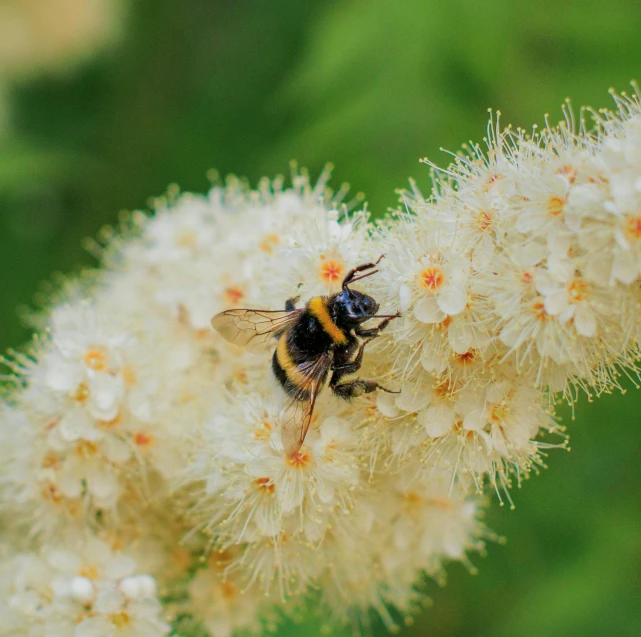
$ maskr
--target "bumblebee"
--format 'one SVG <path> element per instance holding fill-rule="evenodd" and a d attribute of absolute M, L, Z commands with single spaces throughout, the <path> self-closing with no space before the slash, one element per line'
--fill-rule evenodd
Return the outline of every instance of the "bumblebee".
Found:
<path fill-rule="evenodd" d="M 272 359 L 272 371 L 289 398 L 281 426 L 281 439 L 287 456 L 291 458 L 297 454 L 303 443 L 310 425 L 317 397 L 329 377 L 329 387 L 336 396 L 348 400 L 379 389 L 390 392 L 375 381 L 359 378 L 344 380 L 345 375 L 356 373 L 362 365 L 365 346 L 379 335 L 391 321 L 401 315 L 376 315 L 380 305 L 373 298 L 348 286 L 379 271 L 375 269 L 383 255 L 376 262 L 363 264 L 349 271 L 343 281 L 341 291 L 331 296 L 312 297 L 303 308 L 296 308 L 297 296 L 286 301 L 284 312 L 246 309 L 234 309 L 222 312 L 212 318 L 212 326 L 229 342 L 251 349 L 261 349 L 277 339 L 277 344 Z M 374 318 L 384 319 L 375 326 L 366 327 L 362 324 Z"/>

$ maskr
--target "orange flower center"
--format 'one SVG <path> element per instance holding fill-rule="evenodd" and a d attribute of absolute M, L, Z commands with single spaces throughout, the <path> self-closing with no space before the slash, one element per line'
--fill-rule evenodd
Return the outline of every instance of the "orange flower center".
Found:
<path fill-rule="evenodd" d="M 96 444 L 90 441 L 82 440 L 77 443 L 75 449 L 76 455 L 87 458 L 96 455 L 98 452 L 98 448 Z"/>
<path fill-rule="evenodd" d="M 133 438 L 135 444 L 139 446 L 150 446 L 154 441 L 153 436 L 146 432 L 142 431 L 135 434 Z"/>
<path fill-rule="evenodd" d="M 42 468 L 55 468 L 59 467 L 60 463 L 60 459 L 56 455 L 52 453 L 48 453 L 43 459 L 42 464 Z"/>
<path fill-rule="evenodd" d="M 477 220 L 477 224 L 481 231 L 486 231 L 491 226 L 492 218 L 490 214 L 485 211 L 481 211 L 478 215 Z"/>
<path fill-rule="evenodd" d="M 500 174 L 494 174 L 488 179 L 485 186 L 484 185 L 484 190 L 487 191 L 498 181 L 504 179 L 504 176 Z"/>
<path fill-rule="evenodd" d="M 228 304 L 234 305 L 244 298 L 245 294 L 241 288 L 237 286 L 233 286 L 225 289 L 224 294 L 225 299 Z"/>
<path fill-rule="evenodd" d="M 563 200 L 556 196 L 552 196 L 548 201 L 547 205 L 547 209 L 550 216 L 555 217 L 559 216 L 563 211 L 565 204 Z"/>
<path fill-rule="evenodd" d="M 233 558 L 233 554 L 228 550 L 215 550 L 210 553 L 209 559 L 209 563 L 210 567 L 216 570 L 220 571 L 229 565 Z"/>
<path fill-rule="evenodd" d="M 292 467 L 297 469 L 301 469 L 306 467 L 311 461 L 311 457 L 309 453 L 305 450 L 301 450 L 292 456 L 287 458 L 287 463 Z"/>
<path fill-rule="evenodd" d="M 641 215 L 637 216 L 629 217 L 626 222 L 626 230 L 628 235 L 634 239 L 641 239 Z"/>
<path fill-rule="evenodd" d="M 248 383 L 248 378 L 247 374 L 245 370 L 240 368 L 233 371 L 233 379 L 240 383 L 244 384 Z"/>
<path fill-rule="evenodd" d="M 490 409 L 490 418 L 491 422 L 497 424 L 503 421 L 507 414 L 507 405 L 503 402 L 496 404 Z"/>
<path fill-rule="evenodd" d="M 580 279 L 574 279 L 568 286 L 568 291 L 570 298 L 573 302 L 579 302 L 584 301 L 587 297 L 589 286 L 586 282 Z"/>
<path fill-rule="evenodd" d="M 451 397 L 454 391 L 454 385 L 451 380 L 447 379 L 434 387 L 434 394 L 440 399 L 445 399 Z"/>
<path fill-rule="evenodd" d="M 442 269 L 437 266 L 429 266 L 422 271 L 419 275 L 419 283 L 427 292 L 434 292 L 445 283 L 445 275 Z"/>
<path fill-rule="evenodd" d="M 228 599 L 232 599 L 236 597 L 238 593 L 237 587 L 234 583 L 224 580 L 221 584 L 221 590 L 223 597 Z"/>
<path fill-rule="evenodd" d="M 275 490 L 275 486 L 270 477 L 259 477 L 254 482 L 255 487 L 260 491 L 265 494 L 273 494 Z"/>
<path fill-rule="evenodd" d="M 320 267 L 320 278 L 329 284 L 335 283 L 341 280 L 344 270 L 343 264 L 336 260 L 331 259 L 327 260 L 324 260 Z"/>
<path fill-rule="evenodd" d="M 42 494 L 45 500 L 55 503 L 60 503 L 63 499 L 63 497 L 57 486 L 53 483 L 49 483 L 42 488 Z"/>
<path fill-rule="evenodd" d="M 72 396 L 72 399 L 80 403 L 84 403 L 89 397 L 90 393 L 87 383 L 81 382 L 76 388 Z"/>
<path fill-rule="evenodd" d="M 280 237 L 276 234 L 267 234 L 259 244 L 259 248 L 264 252 L 268 254 L 273 253 L 275 247 L 280 244 Z"/>
<path fill-rule="evenodd" d="M 576 168 L 570 164 L 566 164 L 558 169 L 556 173 L 566 177 L 570 184 L 574 182 L 576 178 L 577 172 Z"/>
<path fill-rule="evenodd" d="M 462 354 L 458 354 L 455 359 L 460 365 L 466 366 L 472 362 L 473 362 L 476 357 L 475 351 L 471 349 L 466 352 Z"/>
<path fill-rule="evenodd" d="M 528 285 L 532 282 L 534 277 L 533 276 L 531 272 L 527 271 L 526 271 L 521 274 L 521 279 L 522 283 Z"/>
<path fill-rule="evenodd" d="M 88 565 L 90 566 L 80 568 L 77 575 L 85 577 L 91 580 L 95 580 L 98 578 L 99 574 L 97 567 L 94 565 Z"/>
<path fill-rule="evenodd" d="M 272 430 L 272 428 L 269 422 L 263 421 L 255 431 L 254 434 L 254 438 L 261 441 L 265 441 L 269 440 Z"/>
<path fill-rule="evenodd" d="M 408 492 L 404 494 L 404 498 L 407 504 L 412 505 L 419 505 L 423 503 L 423 499 L 418 493 L 414 492 Z"/>
<path fill-rule="evenodd" d="M 108 361 L 106 353 L 103 348 L 95 348 L 87 351 L 84 357 L 85 365 L 95 371 L 104 371 L 107 367 Z"/>
<path fill-rule="evenodd" d="M 118 612 L 111 615 L 111 620 L 114 625 L 118 628 L 124 628 L 128 626 L 131 622 L 131 616 L 125 611 L 123 610 Z"/>
<path fill-rule="evenodd" d="M 548 314 L 545 309 L 544 302 L 538 299 L 533 302 L 531 309 L 536 319 L 543 321 L 547 320 L 552 317 Z"/>
<path fill-rule="evenodd" d="M 441 330 L 446 330 L 449 326 L 452 323 L 453 319 L 450 315 L 446 316 L 444 320 L 437 324 L 435 325 L 436 329 Z"/>

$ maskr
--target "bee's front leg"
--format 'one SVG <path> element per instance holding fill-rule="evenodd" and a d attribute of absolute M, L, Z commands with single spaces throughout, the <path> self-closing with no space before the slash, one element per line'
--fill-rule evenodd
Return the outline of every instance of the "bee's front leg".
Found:
<path fill-rule="evenodd" d="M 372 328 L 362 328 L 358 327 L 353 331 L 357 336 L 364 337 L 374 338 L 380 335 L 380 333 L 392 320 L 401 316 L 400 312 L 397 312 L 396 314 L 385 319 L 380 323 L 376 326 Z"/>

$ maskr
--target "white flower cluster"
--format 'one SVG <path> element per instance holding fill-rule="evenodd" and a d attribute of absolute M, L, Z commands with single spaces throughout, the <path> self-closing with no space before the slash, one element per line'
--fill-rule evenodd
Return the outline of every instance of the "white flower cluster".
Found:
<path fill-rule="evenodd" d="M 641 118 L 637 99 L 619 99 L 620 115 L 597 114 L 599 126 L 595 131 L 576 133 L 570 112 L 564 125 L 530 137 L 522 131 L 498 133 L 498 121 L 489 125 L 489 153 L 475 148 L 437 176 L 433 197 L 426 201 L 416 189 L 404 197 L 407 209 L 379 231 L 381 250 L 387 257 L 380 276 L 369 283 L 375 297 L 386 300 L 386 312 L 400 307 L 404 317 L 393 324 L 394 353 L 388 363 L 402 390 L 400 396 L 379 393 L 378 402 L 395 456 L 416 455 L 428 464 L 453 473 L 453 478 L 481 489 L 486 477 L 494 489 L 509 487 L 511 472 L 519 478 L 541 460 L 541 450 L 555 443 L 541 438 L 543 433 L 560 434 L 551 409 L 551 394 L 561 392 L 571 401 L 578 386 L 596 395 L 617 385 L 618 368 L 634 366 L 638 353 L 638 315 L 641 182 Z"/>
<path fill-rule="evenodd" d="M 160 619 L 161 609 L 157 596 L 155 579 L 149 574 L 136 574 L 136 560 L 118 550 L 114 550 L 108 543 L 95 537 L 86 539 L 80 537 L 62 546 L 57 544 L 47 549 L 45 553 L 19 553 L 4 557 L 0 569 L 0 635 L 11 637 L 19 635 L 34 637 L 155 637 L 169 634 L 170 626 Z"/>
<path fill-rule="evenodd" d="M 41 331 L 30 352 L 12 357 L 13 385 L 0 415 L 0 517 L 12 547 L 0 583 L 0 635 L 165 635 L 170 622 L 179 632 L 228 637 L 237 630 L 257 634 L 298 609 L 313 592 L 333 621 L 367 625 L 373 609 L 389 627 L 420 604 L 419 583 L 424 574 L 442 580 L 444 563 L 457 559 L 472 569 L 468 556 L 490 536 L 480 520 L 486 502 L 480 493 L 487 483 L 501 494 L 543 459 L 544 448 L 565 443 L 552 411 L 553 394 L 580 386 L 599 393 L 616 383 L 616 364 L 632 364 L 638 347 L 639 267 L 641 263 L 641 107 L 632 99 L 620 101 L 619 115 L 600 115 L 596 133 L 553 128 L 536 137 L 491 128 L 489 152 L 460 157 L 436 183 L 433 198 L 426 202 L 417 190 L 405 197 L 408 210 L 372 225 L 365 210 L 353 213 L 326 189 L 326 173 L 313 187 L 305 174 L 294 173 L 292 187 L 264 180 L 255 191 L 234 178 L 201 197 L 173 192 L 156 203 L 154 215 L 133 214 L 125 232 L 103 235 L 100 271 L 67 287 L 40 321 Z M 377 274 L 356 285 L 376 298 L 385 314 L 402 313 L 367 350 L 361 374 L 401 393 L 367 394 L 348 403 L 322 391 L 303 447 L 295 455 L 285 453 L 279 434 L 284 395 L 271 371 L 269 352 L 253 353 L 229 344 L 209 326 L 212 315 L 230 308 L 283 309 L 288 298 L 332 293 L 352 267 L 383 255 Z"/>

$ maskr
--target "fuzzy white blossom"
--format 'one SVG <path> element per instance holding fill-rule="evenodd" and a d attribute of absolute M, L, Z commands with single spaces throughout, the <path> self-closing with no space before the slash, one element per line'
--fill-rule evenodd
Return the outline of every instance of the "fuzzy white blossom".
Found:
<path fill-rule="evenodd" d="M 0 569 L 0 589 L 2 593 L 0 604 L 0 635 L 50 637 L 160 637 L 169 633 L 170 627 L 163 619 L 161 606 L 157 597 L 156 583 L 153 575 L 136 573 L 136 560 L 120 551 L 112 549 L 106 541 L 95 538 L 78 538 L 48 548 L 42 553 L 18 553 L 5 558 Z"/>
<path fill-rule="evenodd" d="M 314 594 L 329 621 L 367 627 L 372 609 L 391 628 L 421 605 L 420 581 L 425 574 L 442 581 L 447 563 L 458 560 L 474 571 L 469 556 L 493 536 L 481 522 L 489 491 L 511 502 L 509 489 L 567 439 L 553 416 L 557 391 L 572 399 L 578 386 L 597 394 L 616 385 L 617 365 L 633 366 L 638 351 L 641 257 L 641 108 L 636 98 L 618 98 L 618 114 L 595 114 L 597 128 L 575 130 L 570 115 L 564 126 L 530 136 L 491 124 L 487 151 L 475 148 L 437 175 L 432 196 L 426 200 L 414 185 L 400 211 L 373 224 L 365 209 L 352 212 L 327 190 L 325 173 L 315 185 L 295 171 L 291 188 L 264 179 L 254 191 L 235 178 L 201 196 L 172 192 L 156 201 L 154 214 L 133 213 L 124 231 L 106 233 L 95 246 L 102 267 L 86 279 L 65 286 L 48 311 L 35 318 L 39 331 L 31 349 L 6 361 L 13 372 L 0 416 L 0 499 L 9 555 L 0 580 L 0 634 L 41 636 L 164 635 L 170 630 L 223 637 L 239 632 L 258 634 L 304 606 L 307 597 Z M 346 403 L 327 390 L 320 394 L 304 445 L 294 454 L 284 453 L 280 430 L 285 395 L 271 372 L 270 352 L 248 352 L 228 343 L 209 326 L 212 315 L 230 308 L 282 309 L 289 298 L 333 293 L 351 267 L 379 259 L 377 273 L 356 285 L 379 301 L 382 314 L 402 313 L 366 351 L 361 374 L 398 393 L 368 394 Z"/>

